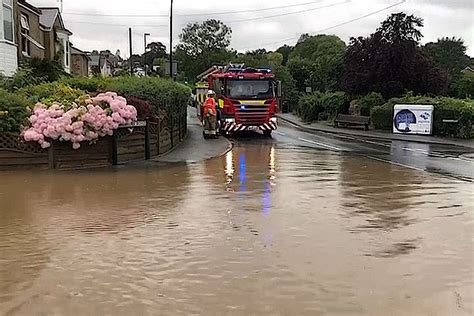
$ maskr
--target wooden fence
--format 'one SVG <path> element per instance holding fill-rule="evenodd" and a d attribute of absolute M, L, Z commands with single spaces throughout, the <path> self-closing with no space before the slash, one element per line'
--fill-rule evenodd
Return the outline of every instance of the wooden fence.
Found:
<path fill-rule="evenodd" d="M 82 143 L 78 150 L 74 150 L 70 142 L 55 141 L 49 149 L 43 149 L 36 143 L 22 141 L 19 135 L 7 133 L 0 135 L 0 170 L 19 169 L 76 169 L 123 164 L 127 162 L 152 159 L 169 151 L 175 147 L 187 136 L 187 113 L 185 112 L 173 117 L 164 119 L 158 122 L 143 121 L 129 126 L 122 127 L 115 131 L 114 136 L 102 138 L 93 144 Z"/>

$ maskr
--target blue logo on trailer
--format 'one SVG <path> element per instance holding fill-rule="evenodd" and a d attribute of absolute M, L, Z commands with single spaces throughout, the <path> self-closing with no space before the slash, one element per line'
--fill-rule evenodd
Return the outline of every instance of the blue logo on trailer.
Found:
<path fill-rule="evenodd" d="M 397 113 L 394 119 L 394 124 L 396 129 L 400 132 L 410 132 L 410 124 L 416 124 L 417 120 L 415 115 L 412 111 L 404 109 Z M 400 126 L 404 123 L 404 127 Z"/>

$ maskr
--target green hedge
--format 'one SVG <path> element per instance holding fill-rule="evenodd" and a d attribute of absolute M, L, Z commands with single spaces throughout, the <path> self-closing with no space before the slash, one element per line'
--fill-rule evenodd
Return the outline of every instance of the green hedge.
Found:
<path fill-rule="evenodd" d="M 302 96 L 299 101 L 297 109 L 297 113 L 303 120 L 308 122 L 320 120 L 334 119 L 338 113 L 347 113 L 350 105 L 347 97 L 344 92 L 323 93 L 317 92 L 316 93 Z"/>
<path fill-rule="evenodd" d="M 133 97 L 148 101 L 153 107 L 157 115 L 159 112 L 166 111 L 170 116 L 186 108 L 190 100 L 191 89 L 186 86 L 167 79 L 151 77 L 144 78 L 132 77 L 119 77 L 107 82 L 107 90 L 114 91 L 127 98 Z"/>
<path fill-rule="evenodd" d="M 375 128 L 378 129 L 391 130 L 393 125 L 393 109 L 395 104 L 429 104 L 434 106 L 434 110 L 433 135 L 446 136 L 468 139 L 474 137 L 474 131 L 472 127 L 474 120 L 474 100 L 470 99 L 457 99 L 445 97 L 428 97 L 408 95 L 402 98 L 394 98 L 382 106 L 373 108 L 371 114 L 371 118 Z M 444 123 L 443 120 L 459 120 L 459 123 Z"/>
<path fill-rule="evenodd" d="M 360 114 L 363 116 L 370 116 L 371 112 L 372 109 L 377 106 L 381 106 L 381 105 L 385 104 L 385 100 L 381 94 L 373 92 L 357 100 L 358 105 L 359 103 L 360 109 Z"/>
<path fill-rule="evenodd" d="M 11 93 L 0 89 L 0 132 L 19 132 L 22 126 L 25 122 L 29 114 L 28 107 L 31 103 L 28 99 L 23 96 L 16 93 Z"/>
<path fill-rule="evenodd" d="M 33 105 L 38 102 L 50 105 L 54 102 L 58 102 L 66 106 L 70 105 L 74 102 L 80 97 L 86 94 L 84 91 L 71 87 L 63 83 L 54 82 L 52 83 L 46 83 L 34 86 L 30 86 L 25 88 L 19 89 L 17 92 L 18 94 L 26 97 L 30 102 Z"/>

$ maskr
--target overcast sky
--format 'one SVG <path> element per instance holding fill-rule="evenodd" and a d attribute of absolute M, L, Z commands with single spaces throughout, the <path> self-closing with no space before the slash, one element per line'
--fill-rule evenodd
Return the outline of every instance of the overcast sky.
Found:
<path fill-rule="evenodd" d="M 294 45 L 300 34 L 305 33 L 315 34 L 320 33 L 339 35 L 346 43 L 351 36 L 366 36 L 373 32 L 390 13 L 403 11 L 424 18 L 425 22 L 423 42 L 435 41 L 442 36 L 454 36 L 463 38 L 468 48 L 468 55 L 474 56 L 474 0 L 306 0 L 240 0 L 236 1 L 220 0 L 174 0 L 175 30 L 175 42 L 182 28 L 189 22 L 202 21 L 209 18 L 217 18 L 232 27 L 233 33 L 231 46 L 240 51 L 261 48 L 272 50 L 284 44 Z M 86 51 L 109 49 L 113 52 L 120 48 L 123 56 L 128 56 L 128 25 L 134 29 L 133 53 L 142 53 L 144 49 L 143 33 L 151 33 L 150 41 L 160 41 L 169 46 L 169 0 L 63 0 L 64 12 L 63 16 L 67 28 L 74 33 L 71 40 L 76 47 Z M 36 6 L 59 6 L 59 0 L 28 0 Z M 228 14 L 237 11 L 241 13 Z"/>

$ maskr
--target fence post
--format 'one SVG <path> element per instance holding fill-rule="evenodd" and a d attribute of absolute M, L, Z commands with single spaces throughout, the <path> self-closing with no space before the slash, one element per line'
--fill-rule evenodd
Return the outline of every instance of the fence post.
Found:
<path fill-rule="evenodd" d="M 53 142 L 52 140 L 51 145 L 48 150 L 48 164 L 50 169 L 55 169 L 56 167 L 55 157 L 54 152 L 54 140 Z"/>
<path fill-rule="evenodd" d="M 114 133 L 112 137 L 112 163 L 114 166 L 118 165 L 118 142 L 116 133 Z"/>
<path fill-rule="evenodd" d="M 171 115 L 171 118 L 169 120 L 170 132 L 171 148 L 175 147 L 174 146 L 174 129 L 173 122 L 173 118 Z"/>
<path fill-rule="evenodd" d="M 179 138 L 180 143 L 183 139 L 182 134 L 182 119 L 181 114 L 178 118 L 178 124 Z"/>
<path fill-rule="evenodd" d="M 156 130 L 157 136 L 157 155 L 160 155 L 160 142 L 161 126 L 161 119 L 158 119 L 157 124 L 157 132 Z"/>
<path fill-rule="evenodd" d="M 145 129 L 145 160 L 150 160 L 150 133 L 149 122 L 147 119 Z"/>

